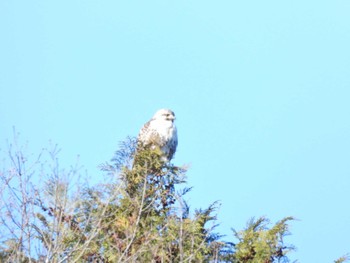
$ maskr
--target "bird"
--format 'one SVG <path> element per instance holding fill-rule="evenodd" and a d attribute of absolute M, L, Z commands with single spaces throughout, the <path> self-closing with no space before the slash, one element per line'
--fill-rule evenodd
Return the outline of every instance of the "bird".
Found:
<path fill-rule="evenodd" d="M 142 148 L 149 147 L 153 150 L 158 147 L 162 154 L 161 160 L 165 162 L 170 162 L 174 155 L 178 144 L 177 130 L 175 124 L 175 115 L 173 111 L 169 109 L 159 109 L 149 121 L 144 124 L 140 131 L 137 139 L 138 143 Z"/>

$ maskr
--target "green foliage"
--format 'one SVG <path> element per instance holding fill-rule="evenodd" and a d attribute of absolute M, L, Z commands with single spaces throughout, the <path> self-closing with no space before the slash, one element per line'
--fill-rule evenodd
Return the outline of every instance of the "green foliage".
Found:
<path fill-rule="evenodd" d="M 287 254 L 294 248 L 284 244 L 284 238 L 288 233 L 288 222 L 294 218 L 287 217 L 268 229 L 269 220 L 263 218 L 250 221 L 246 229 L 235 233 L 238 243 L 222 241 L 223 236 L 215 232 L 216 222 L 216 212 L 219 205 L 216 201 L 208 207 L 191 212 L 184 196 L 192 189 L 184 186 L 186 169 L 163 161 L 160 149 L 141 148 L 134 138 L 127 138 L 121 145 L 110 163 L 100 165 L 105 174 L 105 183 L 91 186 L 79 183 L 72 187 L 72 175 L 77 174 L 77 167 L 67 171 L 59 169 L 56 148 L 49 154 L 51 162 L 38 162 L 41 173 L 45 177 L 43 186 L 33 186 L 29 177 L 24 180 L 23 166 L 14 166 L 15 176 L 4 173 L 1 179 L 5 182 L 15 182 L 8 179 L 14 177 L 21 183 L 23 189 L 32 189 L 30 196 L 26 191 L 22 191 L 22 197 L 18 199 L 16 184 L 8 185 L 7 191 L 3 192 L 17 202 L 18 211 L 10 213 L 10 221 L 17 223 L 0 227 L 4 231 L 1 237 L 0 262 L 209 262 L 246 262 L 259 263 L 288 261 Z M 5 216 L 9 211 L 10 205 L 1 207 L 2 222 L 6 222 Z M 24 160 L 19 150 L 13 160 Z M 47 168 L 43 168 L 45 163 L 51 163 Z"/>
<path fill-rule="evenodd" d="M 341 263 L 350 261 L 350 256 L 349 255 L 345 255 L 341 257 L 334 261 L 334 263 Z"/>
<path fill-rule="evenodd" d="M 208 248 L 206 240 L 207 236 L 203 226 L 214 218 L 211 214 L 214 210 L 214 205 L 204 212 L 199 211 L 194 219 L 190 218 L 182 196 L 190 189 L 185 189 L 180 193 L 175 191 L 175 186 L 185 182 L 184 174 L 186 169 L 163 163 L 159 149 L 138 149 L 132 167 L 121 166 L 121 157 L 130 156 L 127 152 L 130 148 L 122 148 L 113 160 L 114 164 L 103 165 L 103 169 L 111 175 L 119 174 L 120 181 L 115 185 L 124 185 L 120 189 L 118 200 L 112 208 L 113 220 L 105 221 L 106 230 L 114 233 L 104 247 L 104 254 L 109 256 L 108 260 L 112 260 L 139 262 L 191 262 L 202 262 L 205 257 L 205 252 Z"/>
<path fill-rule="evenodd" d="M 251 219 L 245 230 L 236 232 L 238 231 L 233 230 L 235 237 L 240 241 L 235 245 L 236 251 L 234 258 L 237 262 L 252 263 L 257 263 L 261 262 L 265 263 L 276 262 L 288 262 L 286 254 L 295 249 L 294 247 L 289 245 L 284 244 L 284 237 L 289 234 L 287 221 L 295 220 L 291 217 L 287 217 L 278 222 L 272 227 L 268 229 L 269 220 L 263 217 L 256 219 Z"/>

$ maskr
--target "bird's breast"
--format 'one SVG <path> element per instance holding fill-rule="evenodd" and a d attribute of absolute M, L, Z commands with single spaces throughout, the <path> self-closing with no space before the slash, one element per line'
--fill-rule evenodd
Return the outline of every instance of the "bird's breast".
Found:
<path fill-rule="evenodd" d="M 177 133 L 175 125 L 171 122 L 161 123 L 155 122 L 153 127 L 152 127 L 164 141 L 168 141 L 172 139 L 176 134 Z"/>

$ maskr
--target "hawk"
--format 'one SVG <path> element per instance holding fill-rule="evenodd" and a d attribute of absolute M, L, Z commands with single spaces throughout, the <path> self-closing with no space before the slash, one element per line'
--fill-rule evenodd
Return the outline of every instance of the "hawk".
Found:
<path fill-rule="evenodd" d="M 176 127 L 174 123 L 175 119 L 175 115 L 174 112 L 168 109 L 159 109 L 154 115 L 151 120 L 144 124 L 139 133 L 138 138 L 138 142 L 141 146 L 146 147 L 151 147 L 151 149 L 156 149 L 154 148 L 159 147 L 163 155 L 162 158 L 163 161 L 168 162 L 172 159 L 176 150 L 178 142 L 177 135 L 177 131 Z"/>

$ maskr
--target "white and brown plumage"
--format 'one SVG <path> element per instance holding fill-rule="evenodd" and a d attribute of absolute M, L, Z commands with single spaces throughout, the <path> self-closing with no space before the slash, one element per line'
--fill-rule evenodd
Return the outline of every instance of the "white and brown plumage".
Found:
<path fill-rule="evenodd" d="M 163 161 L 170 161 L 174 155 L 177 147 L 178 142 L 177 135 L 177 131 L 176 127 L 174 123 L 175 119 L 175 115 L 174 112 L 168 109 L 159 109 L 155 114 L 150 121 L 144 124 L 139 133 L 138 138 L 138 142 L 144 147 L 151 147 L 151 149 L 155 149 L 157 146 L 163 152 Z"/>

